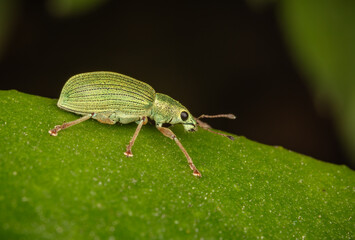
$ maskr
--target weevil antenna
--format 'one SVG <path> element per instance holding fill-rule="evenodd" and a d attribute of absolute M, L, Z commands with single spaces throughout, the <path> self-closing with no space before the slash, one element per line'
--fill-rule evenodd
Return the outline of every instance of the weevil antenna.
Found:
<path fill-rule="evenodd" d="M 197 118 L 197 119 L 206 118 L 225 118 L 232 119 L 236 119 L 236 116 L 233 114 L 222 114 L 212 115 L 208 115 L 202 114 L 202 115 Z"/>

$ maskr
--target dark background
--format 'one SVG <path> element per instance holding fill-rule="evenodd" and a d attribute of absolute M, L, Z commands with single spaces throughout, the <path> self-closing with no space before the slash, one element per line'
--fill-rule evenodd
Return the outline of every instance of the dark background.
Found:
<path fill-rule="evenodd" d="M 340 146 L 331 117 L 317 111 L 304 75 L 296 66 L 285 42 L 276 13 L 276 6 L 271 4 L 261 9 L 256 9 L 242 1 L 231 4 L 216 3 L 167 5 L 157 4 L 142 5 L 128 2 L 109 1 L 90 13 L 64 18 L 55 17 L 48 12 L 43 1 L 22 1 L 19 14 L 14 22 L 12 33 L 0 62 L 1 89 L 16 89 L 20 91 L 52 98 L 58 98 L 62 87 L 68 78 L 78 73 L 100 70 L 114 71 L 128 75 L 148 83 L 158 92 L 164 93 L 178 100 L 196 116 L 201 114 L 234 113 L 238 117 L 235 121 L 223 119 L 208 121 L 213 127 L 240 135 L 259 142 L 271 145 L 278 145 L 325 161 L 347 164 L 349 160 L 344 155 Z"/>

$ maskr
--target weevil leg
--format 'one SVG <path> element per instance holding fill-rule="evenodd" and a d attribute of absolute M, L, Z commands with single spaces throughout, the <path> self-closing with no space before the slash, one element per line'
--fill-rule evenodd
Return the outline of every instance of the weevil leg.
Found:
<path fill-rule="evenodd" d="M 126 152 L 123 153 L 128 157 L 132 157 L 133 156 L 132 149 L 132 148 L 137 137 L 143 125 L 147 123 L 148 121 L 147 117 L 143 116 L 145 117 L 142 117 L 138 124 L 138 125 L 134 134 L 132 138 L 129 143 L 129 145 L 127 145 Z"/>
<path fill-rule="evenodd" d="M 110 117 L 112 114 L 112 112 L 103 112 L 99 113 L 95 113 L 93 117 L 93 119 L 95 119 L 101 123 L 113 125 L 114 123 L 115 125 L 117 121 L 111 119 Z"/>
<path fill-rule="evenodd" d="M 210 125 L 202 121 L 198 118 L 195 118 L 195 119 L 197 123 L 201 128 L 208 129 L 212 128 Z"/>
<path fill-rule="evenodd" d="M 87 120 L 91 118 L 94 114 L 95 113 L 93 113 L 84 116 L 76 120 L 69 122 L 61 124 L 63 125 L 58 125 L 54 127 L 54 129 L 49 130 L 49 134 L 53 136 L 57 136 L 57 135 L 59 131 L 69 127 L 77 124 Z"/>
<path fill-rule="evenodd" d="M 198 170 L 193 163 L 193 162 L 191 158 L 181 143 L 176 136 L 170 129 L 163 127 L 161 127 L 157 126 L 157 129 L 165 136 L 170 138 L 174 140 L 175 142 L 179 147 L 184 154 L 187 160 L 190 167 L 193 171 L 193 175 L 199 177 L 201 177 L 201 173 Z"/>
<path fill-rule="evenodd" d="M 234 140 L 234 136 L 233 138 L 232 136 L 221 133 L 211 130 L 213 128 L 210 125 L 200 120 L 201 116 L 205 117 L 206 116 L 210 116 L 208 115 L 202 115 L 198 118 L 195 118 L 196 122 L 197 122 L 198 126 L 212 133 L 226 137 L 230 139 L 230 140 Z M 232 114 L 227 114 L 228 116 Z"/>

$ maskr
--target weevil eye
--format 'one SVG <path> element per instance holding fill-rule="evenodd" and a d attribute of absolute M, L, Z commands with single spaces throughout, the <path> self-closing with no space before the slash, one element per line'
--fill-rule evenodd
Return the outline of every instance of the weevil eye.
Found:
<path fill-rule="evenodd" d="M 184 111 L 180 113 L 182 114 L 180 116 L 183 121 L 186 121 L 188 118 L 188 113 Z"/>

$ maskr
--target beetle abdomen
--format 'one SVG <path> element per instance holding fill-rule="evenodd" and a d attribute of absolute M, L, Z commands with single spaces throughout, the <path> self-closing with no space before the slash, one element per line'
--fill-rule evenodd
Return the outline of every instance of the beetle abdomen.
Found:
<path fill-rule="evenodd" d="M 57 105 L 61 108 L 65 110 L 80 114 L 84 114 L 102 112 L 121 112 L 128 115 L 144 115 L 152 106 L 155 99 L 155 92 L 152 87 L 145 83 L 121 74 L 110 72 L 90 72 L 88 73 L 78 74 L 69 79 L 64 86 Z"/>

